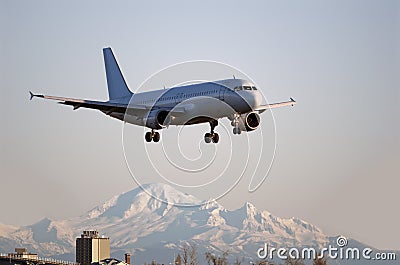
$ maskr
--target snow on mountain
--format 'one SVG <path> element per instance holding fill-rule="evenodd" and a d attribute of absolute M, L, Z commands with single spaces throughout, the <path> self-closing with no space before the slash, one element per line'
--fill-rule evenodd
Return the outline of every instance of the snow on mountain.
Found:
<path fill-rule="evenodd" d="M 109 217 L 111 218 L 116 217 L 126 219 L 138 213 L 149 212 L 156 210 L 165 214 L 174 204 L 187 204 L 192 205 L 201 203 L 201 201 L 189 195 L 180 192 L 168 185 L 162 184 L 147 184 L 143 186 L 143 190 L 138 188 L 118 196 L 113 197 L 112 199 L 90 211 L 88 215 L 90 218 L 103 217 Z M 156 196 L 158 199 L 151 197 L 150 195 Z"/>
<path fill-rule="evenodd" d="M 1 224 L 0 222 L 0 237 L 7 237 L 9 234 L 18 229 L 18 227 L 16 226 Z"/>
<path fill-rule="evenodd" d="M 31 250 L 36 251 L 44 256 L 51 256 L 54 254 L 59 254 L 69 252 L 74 241 L 67 237 L 67 234 L 61 232 L 68 228 L 46 218 L 32 225 L 18 228 L 9 232 L 7 235 L 0 237 L 0 252 L 8 252 L 13 251 L 15 247 L 25 246 Z"/>
<path fill-rule="evenodd" d="M 0 225 L 0 252 L 12 251 L 14 247 L 23 246 L 44 256 L 61 257 L 74 260 L 75 246 L 75 238 L 79 236 L 83 230 L 94 229 L 98 230 L 100 234 L 110 237 L 112 252 L 119 259 L 123 253 L 130 252 L 137 262 L 149 261 L 155 258 L 159 260 L 170 258 L 173 254 L 178 252 L 181 245 L 185 242 L 195 242 L 199 249 L 199 254 L 209 250 L 215 252 L 228 250 L 235 255 L 247 257 L 255 257 L 257 249 L 267 242 L 271 245 L 280 247 L 305 246 L 323 247 L 331 240 L 318 228 L 297 218 L 285 219 L 277 217 L 266 211 L 259 211 L 251 203 L 247 203 L 237 210 L 229 211 L 215 201 L 211 201 L 201 204 L 201 200 L 163 184 L 146 184 L 143 189 L 139 188 L 114 197 L 84 214 L 78 217 L 66 220 L 54 221 L 46 218 L 32 225 L 20 228 Z M 183 204 L 200 205 L 189 207 L 178 207 L 173 204 Z M 161 199 L 152 198 L 149 193 Z"/>

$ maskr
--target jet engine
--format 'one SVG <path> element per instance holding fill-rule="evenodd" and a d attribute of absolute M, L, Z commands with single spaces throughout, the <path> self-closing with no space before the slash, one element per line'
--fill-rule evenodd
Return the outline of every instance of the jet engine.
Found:
<path fill-rule="evenodd" d="M 144 123 L 146 127 L 148 127 L 152 129 L 160 129 L 164 128 L 170 124 L 170 119 L 169 112 L 165 110 L 153 110 L 149 112 L 148 116 L 144 119 Z"/>
<path fill-rule="evenodd" d="M 260 116 L 258 113 L 254 112 L 250 112 L 250 113 L 240 115 L 239 119 L 238 128 L 242 131 L 253 131 L 257 129 L 260 124 Z"/>

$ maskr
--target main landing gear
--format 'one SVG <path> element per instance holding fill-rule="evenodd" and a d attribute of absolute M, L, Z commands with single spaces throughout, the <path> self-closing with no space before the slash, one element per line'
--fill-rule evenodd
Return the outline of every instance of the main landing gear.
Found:
<path fill-rule="evenodd" d="M 154 131 L 154 130 L 153 128 L 151 132 L 146 132 L 145 137 L 146 142 L 151 142 L 153 140 L 155 142 L 159 142 L 160 138 L 160 136 L 159 132 Z"/>
<path fill-rule="evenodd" d="M 219 134 L 214 132 L 215 127 L 218 125 L 218 121 L 217 120 L 213 120 L 209 122 L 211 127 L 211 132 L 204 135 L 204 139 L 206 143 L 211 143 L 211 140 L 214 143 L 218 143 L 219 141 Z"/>

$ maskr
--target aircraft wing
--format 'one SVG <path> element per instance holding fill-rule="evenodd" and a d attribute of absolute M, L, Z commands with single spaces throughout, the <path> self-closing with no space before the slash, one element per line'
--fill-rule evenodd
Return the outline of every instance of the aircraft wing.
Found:
<path fill-rule="evenodd" d="M 281 102 L 269 104 L 263 105 L 260 106 L 253 110 L 260 112 L 258 113 L 261 113 L 265 111 L 265 110 L 274 108 L 288 106 L 293 106 L 297 103 L 296 102 L 293 98 L 290 98 L 290 101 Z"/>
<path fill-rule="evenodd" d="M 74 111 L 79 108 L 86 108 L 99 110 L 107 114 L 107 115 L 115 112 L 124 114 L 127 110 L 127 106 L 129 115 L 142 116 L 153 108 L 148 106 L 143 105 L 133 104 L 127 104 L 108 102 L 97 101 L 78 99 L 69 98 L 54 96 L 42 95 L 34 94 L 29 90 L 31 100 L 35 97 L 53 100 L 58 101 L 59 104 L 68 105 L 73 106 Z M 165 109 L 170 111 L 171 116 L 180 116 L 185 114 L 187 110 L 194 106 L 190 105 L 186 105 Z"/>
<path fill-rule="evenodd" d="M 128 105 L 126 104 L 107 102 L 97 101 L 78 99 L 69 98 L 54 96 L 40 95 L 34 94 L 30 91 L 30 99 L 36 97 L 53 100 L 59 101 L 60 104 L 68 105 L 73 106 L 74 111 L 75 110 L 82 107 L 87 108 L 99 110 L 104 112 L 107 114 L 113 113 L 111 112 L 125 113 Z M 136 110 L 143 112 L 144 111 L 148 111 L 148 107 L 141 105 L 129 105 L 129 109 Z"/>

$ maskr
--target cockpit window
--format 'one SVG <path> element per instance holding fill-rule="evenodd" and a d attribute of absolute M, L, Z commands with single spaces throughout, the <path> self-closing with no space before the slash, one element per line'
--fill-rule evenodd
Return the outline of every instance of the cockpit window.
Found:
<path fill-rule="evenodd" d="M 242 87 L 246 90 L 252 90 L 252 87 L 250 86 L 244 86 Z"/>
<path fill-rule="evenodd" d="M 254 85 L 252 88 L 253 90 L 257 90 L 257 89 Z"/>
<path fill-rule="evenodd" d="M 238 91 L 242 90 L 242 87 L 240 86 L 238 86 L 234 88 L 234 91 Z"/>

